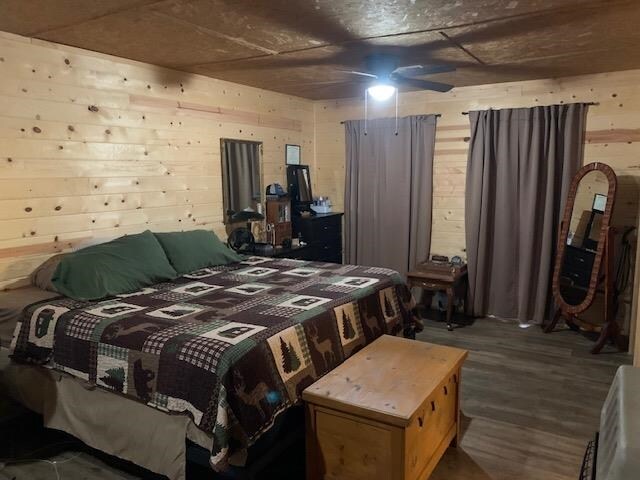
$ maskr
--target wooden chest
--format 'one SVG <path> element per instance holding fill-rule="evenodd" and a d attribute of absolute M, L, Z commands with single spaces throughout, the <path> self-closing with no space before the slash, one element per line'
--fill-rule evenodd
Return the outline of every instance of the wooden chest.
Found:
<path fill-rule="evenodd" d="M 307 408 L 307 479 L 374 480 L 423 480 L 428 478 L 449 445 L 455 442 L 459 434 L 460 370 L 467 353 L 463 350 L 384 335 L 302 392 Z"/>

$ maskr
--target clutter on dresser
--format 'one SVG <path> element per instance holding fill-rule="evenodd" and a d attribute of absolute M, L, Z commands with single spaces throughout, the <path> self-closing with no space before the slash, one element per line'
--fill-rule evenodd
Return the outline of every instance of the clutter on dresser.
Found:
<path fill-rule="evenodd" d="M 314 198 L 314 201 L 310 208 L 317 213 L 332 213 L 332 205 L 329 197 L 325 197 L 319 196 L 321 197 Z"/>

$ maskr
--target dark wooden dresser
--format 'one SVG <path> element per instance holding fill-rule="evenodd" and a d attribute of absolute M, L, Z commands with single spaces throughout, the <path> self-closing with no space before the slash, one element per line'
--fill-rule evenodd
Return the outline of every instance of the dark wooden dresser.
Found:
<path fill-rule="evenodd" d="M 306 217 L 296 216 L 292 218 L 292 223 L 293 237 L 301 237 L 302 241 L 308 244 L 307 246 L 298 258 L 309 260 L 336 263 L 342 263 L 342 219 L 343 213 L 333 213 L 317 214 L 313 216 Z"/>
<path fill-rule="evenodd" d="M 591 275 L 596 256 L 596 252 L 591 250 L 570 245 L 566 245 L 564 264 L 561 273 L 561 281 L 565 278 L 570 285 L 583 288 L 588 288 L 590 283 Z"/>

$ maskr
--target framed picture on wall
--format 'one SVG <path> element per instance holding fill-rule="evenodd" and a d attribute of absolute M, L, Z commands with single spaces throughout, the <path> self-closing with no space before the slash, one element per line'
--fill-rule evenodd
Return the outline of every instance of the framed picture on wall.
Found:
<path fill-rule="evenodd" d="M 593 203 L 592 210 L 597 212 L 604 213 L 606 208 L 607 198 L 607 196 L 602 194 L 595 194 L 594 197 Z"/>
<path fill-rule="evenodd" d="M 287 165 L 299 165 L 301 161 L 301 147 L 298 145 L 286 144 L 285 156 L 285 160 Z"/>

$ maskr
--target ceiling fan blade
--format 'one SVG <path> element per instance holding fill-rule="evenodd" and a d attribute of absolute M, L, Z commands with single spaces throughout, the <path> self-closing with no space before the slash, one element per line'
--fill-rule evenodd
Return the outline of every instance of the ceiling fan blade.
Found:
<path fill-rule="evenodd" d="M 426 66 L 420 65 L 414 65 L 410 66 L 404 66 L 396 68 L 393 73 L 399 74 L 406 77 L 442 73 L 451 72 L 456 70 L 456 67 L 451 65 L 430 65 Z"/>
<path fill-rule="evenodd" d="M 337 70 L 338 72 L 356 75 L 369 77 L 373 78 L 377 78 L 378 76 L 374 74 L 363 72 L 356 71 L 342 70 Z"/>
<path fill-rule="evenodd" d="M 399 85 L 404 85 L 412 87 L 440 92 L 447 92 L 451 90 L 455 86 L 451 85 L 427 80 L 408 78 L 396 74 L 391 77 L 393 82 Z"/>
<path fill-rule="evenodd" d="M 270 24 L 291 32 L 295 32 L 304 37 L 310 37 L 326 45 L 330 45 L 340 42 L 357 40 L 357 37 L 331 14 L 331 10 L 325 5 L 321 6 L 314 2 L 291 2 L 287 0 L 273 0 L 268 2 L 252 0 L 220 0 L 222 4 L 232 12 L 237 12 L 241 17 L 247 18 L 247 12 L 251 12 L 251 16 L 262 18 Z"/>

